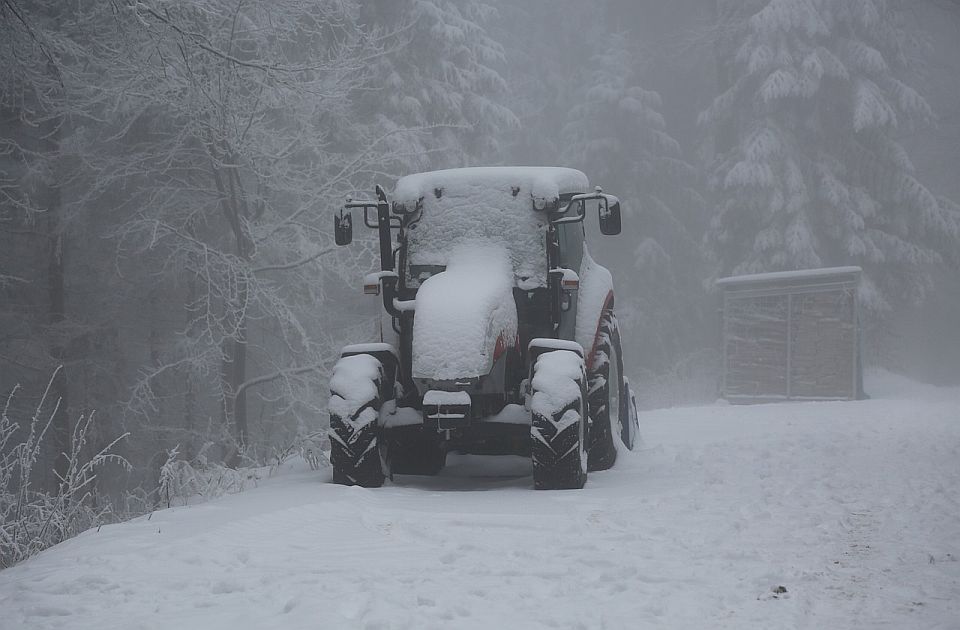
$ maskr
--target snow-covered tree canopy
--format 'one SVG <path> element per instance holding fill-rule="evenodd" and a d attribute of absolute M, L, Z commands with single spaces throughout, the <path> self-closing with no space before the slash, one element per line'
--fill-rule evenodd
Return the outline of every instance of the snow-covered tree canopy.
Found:
<path fill-rule="evenodd" d="M 371 62 L 372 79 L 359 109 L 395 133 L 389 140 L 390 145 L 404 156 L 402 170 L 427 170 L 431 167 L 467 166 L 482 156 L 496 161 L 502 132 L 519 127 L 517 117 L 501 102 L 508 87 L 500 72 L 506 62 L 502 45 L 490 37 L 484 26 L 496 16 L 496 7 L 478 0 L 382 0 L 361 4 L 361 22 L 383 41 L 384 52 Z"/>
<path fill-rule="evenodd" d="M 728 85 L 699 118 L 701 125 L 715 130 L 717 155 L 712 181 L 721 198 L 707 238 L 721 259 L 721 273 L 746 273 L 859 263 L 866 270 L 861 295 L 867 307 L 876 311 L 923 292 L 928 283 L 926 267 L 955 256 L 960 243 L 960 214 L 956 205 L 936 196 L 922 184 L 900 138 L 905 130 L 932 120 L 931 107 L 912 86 L 911 47 L 915 44 L 905 24 L 906 3 L 895 0 L 773 0 L 725 4 L 723 52 Z"/>

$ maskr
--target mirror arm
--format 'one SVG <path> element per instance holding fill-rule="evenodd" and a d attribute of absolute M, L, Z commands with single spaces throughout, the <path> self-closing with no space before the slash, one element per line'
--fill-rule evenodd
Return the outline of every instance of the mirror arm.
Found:
<path fill-rule="evenodd" d="M 349 200 L 342 206 L 346 209 L 373 208 L 377 207 L 377 203 L 370 201 L 355 201 Z"/>
<path fill-rule="evenodd" d="M 394 269 L 392 250 L 392 245 L 391 218 L 389 212 L 389 206 L 384 197 L 377 205 L 379 241 L 381 261 L 381 269 L 384 271 L 393 271 Z M 382 189 L 378 187 L 378 194 L 382 194 Z"/>
<path fill-rule="evenodd" d="M 581 222 L 585 219 L 586 213 L 586 208 L 584 203 L 580 203 L 577 216 L 569 217 L 565 216 L 557 219 L 550 220 L 551 225 L 555 225 Z M 571 200 L 564 209 L 561 214 L 565 214 L 570 210 L 571 206 L 579 201 L 583 201 L 582 197 L 587 199 L 591 198 L 586 195 L 578 195 L 571 199 Z"/>
<path fill-rule="evenodd" d="M 580 211 L 577 216 L 573 217 L 564 217 L 551 221 L 551 224 L 555 225 L 571 223 L 578 223 L 584 221 L 585 217 L 585 212 Z"/>
<path fill-rule="evenodd" d="M 364 223 L 366 227 L 376 229 L 378 226 L 377 222 L 371 219 L 369 212 L 371 210 L 375 210 L 377 206 L 364 206 Z"/>
<path fill-rule="evenodd" d="M 369 211 L 378 209 L 376 205 L 364 207 L 364 223 L 366 227 L 374 229 L 379 227 L 377 220 L 376 220 L 370 216 Z M 394 216 L 390 216 L 390 225 L 391 229 L 402 229 L 402 221 L 400 217 Z"/>
<path fill-rule="evenodd" d="M 397 227 L 390 216 L 390 210 L 385 191 L 381 186 L 376 185 L 377 202 L 348 200 L 344 205 L 344 209 L 363 209 L 364 215 L 364 223 L 367 227 L 379 229 L 379 245 L 381 261 L 381 270 L 391 272 L 394 268 L 392 252 L 392 228 Z M 369 211 L 377 210 L 376 223 L 372 222 Z"/>
<path fill-rule="evenodd" d="M 605 199 L 609 201 L 613 196 L 602 193 L 602 189 L 598 187 L 596 191 L 592 193 L 586 193 L 574 195 L 560 214 L 566 214 L 570 209 L 573 204 L 580 202 L 580 205 L 577 216 L 571 217 L 563 217 L 549 221 L 551 224 L 556 225 L 570 223 L 582 222 L 585 218 L 586 214 L 586 201 Z"/>
<path fill-rule="evenodd" d="M 399 279 L 395 273 L 391 276 L 381 276 L 382 296 L 383 305 L 386 312 L 393 318 L 400 318 L 404 310 L 413 310 L 398 308 L 407 304 L 397 299 L 398 295 L 397 286 Z"/>

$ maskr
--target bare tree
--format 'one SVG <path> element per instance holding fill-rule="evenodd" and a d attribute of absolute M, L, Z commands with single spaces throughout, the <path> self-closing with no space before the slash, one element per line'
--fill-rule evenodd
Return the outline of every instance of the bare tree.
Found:
<path fill-rule="evenodd" d="M 88 91 L 90 102 L 98 100 L 100 110 L 121 114 L 97 131 L 98 150 L 88 158 L 100 198 L 112 201 L 119 220 L 113 230 L 120 244 L 121 270 L 125 261 L 153 261 L 154 270 L 132 269 L 131 273 L 147 273 L 184 299 L 190 318 L 144 371 L 135 388 L 131 408 L 147 414 L 158 397 L 154 387 L 169 372 L 187 373 L 199 379 L 217 378 L 221 412 L 242 450 L 249 437 L 248 394 L 262 385 L 307 378 L 325 365 L 331 355 L 317 317 L 334 248 L 321 209 L 354 189 L 354 180 L 371 178 L 386 161 L 377 144 L 376 129 L 358 125 L 350 119 L 352 98 L 365 87 L 367 62 L 379 53 L 378 43 L 357 29 L 350 3 L 293 1 L 260 3 L 213 0 L 193 3 L 137 3 L 134 15 L 117 30 L 116 52 L 103 60 L 111 68 L 111 80 Z M 268 332 L 275 338 L 268 344 L 256 344 L 251 337 Z M 183 276 L 189 277 L 190 291 L 183 292 Z"/>

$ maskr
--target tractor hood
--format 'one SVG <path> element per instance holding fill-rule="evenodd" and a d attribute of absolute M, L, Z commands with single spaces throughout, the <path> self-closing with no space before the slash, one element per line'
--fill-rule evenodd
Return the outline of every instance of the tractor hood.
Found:
<path fill-rule="evenodd" d="M 517 311 L 513 296 L 514 279 L 507 248 L 495 243 L 472 243 L 458 248 L 449 255 L 445 271 L 426 279 L 417 291 L 413 331 L 412 374 L 415 378 L 446 380 L 477 377 L 490 373 L 498 347 L 512 346 L 517 332 Z"/>

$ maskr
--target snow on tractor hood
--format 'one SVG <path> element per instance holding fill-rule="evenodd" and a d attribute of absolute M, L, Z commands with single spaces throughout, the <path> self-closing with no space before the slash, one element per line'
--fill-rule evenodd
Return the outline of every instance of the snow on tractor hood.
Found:
<path fill-rule="evenodd" d="M 476 242 L 460 246 L 450 253 L 445 270 L 424 281 L 417 292 L 413 336 L 413 377 L 446 380 L 483 376 L 492 369 L 498 337 L 507 346 L 513 345 L 517 330 L 517 312 L 512 290 L 514 281 L 509 254 L 504 246 L 494 243 Z"/>

